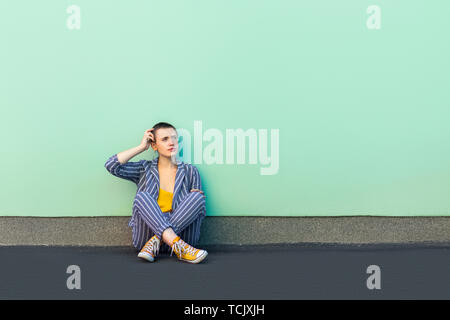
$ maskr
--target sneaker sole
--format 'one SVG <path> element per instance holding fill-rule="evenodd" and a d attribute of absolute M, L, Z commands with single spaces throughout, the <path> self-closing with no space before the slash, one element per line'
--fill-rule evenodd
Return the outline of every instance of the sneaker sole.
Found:
<path fill-rule="evenodd" d="M 180 260 L 190 263 L 196 264 L 197 263 L 198 263 L 202 261 L 207 257 L 208 253 L 207 251 L 204 251 L 203 254 L 202 254 L 199 256 L 194 260 L 189 260 L 181 258 Z"/>
<path fill-rule="evenodd" d="M 138 257 L 143 259 L 149 262 L 154 262 L 155 259 L 151 256 L 148 255 L 144 253 L 140 253 L 139 252 Z"/>

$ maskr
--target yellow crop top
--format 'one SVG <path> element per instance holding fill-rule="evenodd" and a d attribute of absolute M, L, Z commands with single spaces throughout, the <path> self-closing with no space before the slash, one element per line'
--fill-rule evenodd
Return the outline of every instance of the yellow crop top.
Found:
<path fill-rule="evenodd" d="M 166 212 L 171 211 L 172 207 L 173 193 L 166 191 L 160 188 L 159 191 L 159 195 L 157 201 L 158 204 L 161 209 L 162 212 Z"/>

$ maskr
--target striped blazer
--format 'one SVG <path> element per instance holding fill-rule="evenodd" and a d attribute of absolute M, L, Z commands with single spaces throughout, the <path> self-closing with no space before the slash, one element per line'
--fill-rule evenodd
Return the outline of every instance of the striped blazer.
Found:
<path fill-rule="evenodd" d="M 135 162 L 128 161 L 127 163 L 121 164 L 118 160 L 116 153 L 105 162 L 105 167 L 109 173 L 120 178 L 134 182 L 137 186 L 137 193 L 142 191 L 147 192 L 157 201 L 160 185 L 158 167 L 157 167 L 159 155 L 153 160 L 142 160 Z M 201 179 L 198 169 L 194 165 L 178 161 L 172 205 L 172 209 L 175 210 L 179 203 L 189 194 L 191 189 L 197 189 L 202 190 Z M 134 219 L 135 213 L 134 210 L 128 225 L 131 227 L 134 225 Z M 206 216 L 206 210 L 205 206 L 202 214 Z"/>

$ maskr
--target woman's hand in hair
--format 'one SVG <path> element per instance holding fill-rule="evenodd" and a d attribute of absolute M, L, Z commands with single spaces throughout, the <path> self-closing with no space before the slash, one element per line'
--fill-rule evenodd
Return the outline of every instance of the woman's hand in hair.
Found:
<path fill-rule="evenodd" d="M 144 149 L 144 151 L 149 149 L 150 146 L 152 141 L 154 141 L 153 128 L 146 130 L 145 132 L 140 146 Z"/>

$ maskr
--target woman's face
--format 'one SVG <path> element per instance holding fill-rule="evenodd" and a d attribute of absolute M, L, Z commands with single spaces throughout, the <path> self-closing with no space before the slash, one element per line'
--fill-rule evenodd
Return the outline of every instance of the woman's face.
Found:
<path fill-rule="evenodd" d="M 177 154 L 178 150 L 178 136 L 176 130 L 172 128 L 159 128 L 154 134 L 155 139 L 156 141 L 151 144 L 153 150 L 158 151 L 160 156 L 171 157 Z"/>

